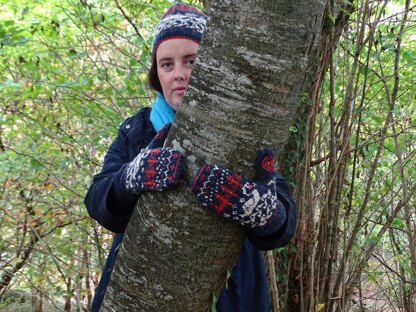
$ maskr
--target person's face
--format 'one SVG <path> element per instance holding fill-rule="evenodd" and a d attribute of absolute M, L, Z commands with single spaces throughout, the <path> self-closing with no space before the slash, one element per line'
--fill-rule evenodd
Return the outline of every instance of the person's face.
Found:
<path fill-rule="evenodd" d="M 187 39 L 170 39 L 165 41 L 160 44 L 156 52 L 157 72 L 162 89 L 164 97 L 168 104 L 176 111 L 180 105 L 181 100 L 186 91 L 194 62 L 199 45 L 195 42 Z"/>

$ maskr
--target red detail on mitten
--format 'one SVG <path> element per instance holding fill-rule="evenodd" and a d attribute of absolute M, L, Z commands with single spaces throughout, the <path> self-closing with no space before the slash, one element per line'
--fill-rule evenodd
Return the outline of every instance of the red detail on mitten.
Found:
<path fill-rule="evenodd" d="M 263 169 L 270 172 L 275 173 L 274 161 L 274 157 L 270 155 L 266 155 L 268 156 L 264 157 L 261 163 L 261 165 L 262 169 Z"/>

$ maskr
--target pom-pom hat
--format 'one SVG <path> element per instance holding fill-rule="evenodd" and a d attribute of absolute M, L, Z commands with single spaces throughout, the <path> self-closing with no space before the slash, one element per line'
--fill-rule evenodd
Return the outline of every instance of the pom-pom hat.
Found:
<path fill-rule="evenodd" d="M 156 52 L 161 43 L 166 40 L 176 38 L 180 38 L 189 39 L 199 44 L 202 38 L 203 30 L 204 32 L 207 16 L 199 10 L 189 5 L 179 2 L 178 2 L 170 7 L 166 13 L 163 16 L 157 25 L 154 32 L 154 39 L 152 51 L 152 62 L 155 60 Z"/>

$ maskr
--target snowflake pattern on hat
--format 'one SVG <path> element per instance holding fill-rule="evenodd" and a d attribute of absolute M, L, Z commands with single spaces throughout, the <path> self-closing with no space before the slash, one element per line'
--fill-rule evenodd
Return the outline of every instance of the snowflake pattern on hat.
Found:
<path fill-rule="evenodd" d="M 176 3 L 175 5 L 171 6 L 161 19 L 157 25 L 154 32 L 153 52 L 152 53 L 154 58 L 158 47 L 164 40 L 175 38 L 184 38 L 192 40 L 198 43 L 200 43 L 204 31 L 207 18 L 205 14 L 192 6 L 181 3 Z"/>

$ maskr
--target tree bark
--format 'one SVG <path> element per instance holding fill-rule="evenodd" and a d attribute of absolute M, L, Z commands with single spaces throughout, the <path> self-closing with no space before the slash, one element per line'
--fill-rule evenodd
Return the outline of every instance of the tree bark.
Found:
<path fill-rule="evenodd" d="M 313 58 L 320 30 L 325 2 L 314 0 L 289 1 L 267 0 L 221 0 L 212 2 L 209 21 L 193 72 L 189 87 L 166 143 L 183 152 L 187 157 L 187 168 L 183 183 L 174 189 L 160 193 L 148 193 L 141 196 L 128 226 L 104 301 L 102 311 L 207 311 L 226 280 L 227 271 L 231 271 L 245 236 L 244 228 L 204 212 L 189 190 L 189 182 L 203 163 L 210 163 L 225 166 L 245 176 L 253 177 L 256 154 L 262 147 L 273 147 L 277 154 L 282 150 L 300 102 L 299 98 L 304 88 L 310 62 Z"/>

